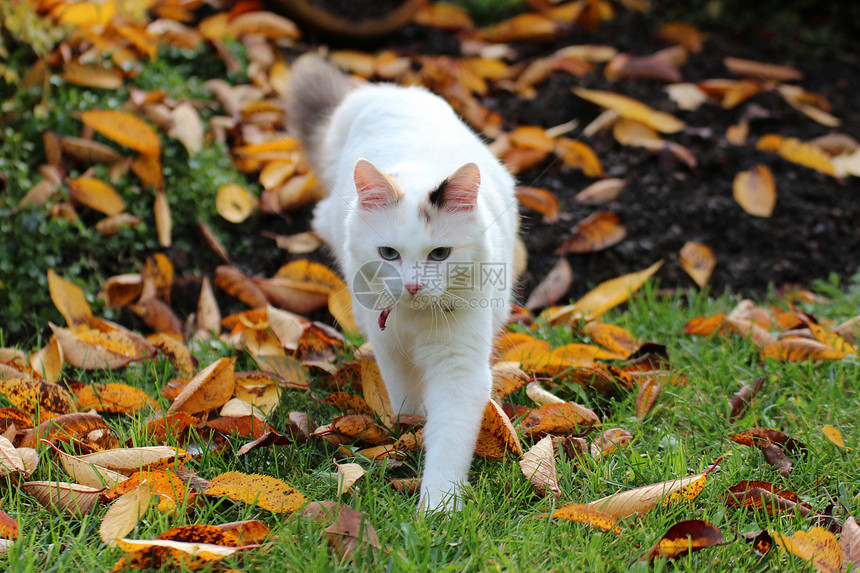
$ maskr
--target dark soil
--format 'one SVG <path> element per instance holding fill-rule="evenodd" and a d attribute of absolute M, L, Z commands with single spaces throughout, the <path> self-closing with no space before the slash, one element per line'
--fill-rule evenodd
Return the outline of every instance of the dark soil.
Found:
<path fill-rule="evenodd" d="M 709 284 L 713 293 L 728 291 L 752 296 L 791 282 L 806 286 L 835 272 L 844 281 L 860 271 L 860 179 L 837 180 L 753 148 L 760 135 L 773 132 L 806 140 L 831 132 L 790 107 L 775 93 L 761 93 L 747 102 L 765 109 L 771 118 L 752 122 L 748 146 L 737 147 L 724 140 L 725 130 L 742 116 L 745 105 L 729 110 L 707 103 L 694 112 L 677 111 L 659 83 L 639 80 L 610 83 L 601 73 L 580 80 L 558 72 L 538 88 L 537 97 L 529 101 L 508 92 L 490 93 L 483 103 L 503 116 L 508 128 L 526 124 L 550 127 L 574 119 L 583 127 L 601 111 L 570 92 L 574 85 L 620 92 L 683 118 L 690 128 L 670 138 L 689 148 L 699 163 L 694 170 L 668 156 L 619 145 L 607 131 L 587 140 L 600 157 L 608 177 L 626 178 L 628 185 L 617 201 L 599 207 L 576 204 L 574 195 L 593 181 L 551 159 L 519 176 L 521 184 L 549 188 L 564 204 L 560 221 L 546 224 L 539 214 L 523 209 L 523 237 L 529 250 L 529 267 L 521 282 L 521 295 L 527 295 L 557 261 L 556 249 L 576 223 L 597 211 L 608 210 L 619 216 L 627 230 L 627 238 L 613 247 L 596 253 L 567 255 L 575 276 L 569 295 L 575 299 L 599 282 L 646 267 L 661 258 L 666 262 L 657 275 L 663 288 L 695 286 L 679 265 L 679 250 L 688 240 L 704 243 L 714 250 L 718 262 Z M 839 131 L 860 139 L 860 54 L 807 53 L 797 59 L 788 56 L 763 37 L 712 31 L 702 53 L 693 54 L 682 69 L 685 82 L 730 76 L 721 59 L 731 56 L 793 66 L 805 74 L 800 86 L 825 96 L 843 123 Z M 638 13 L 623 12 L 591 34 L 573 28 L 551 45 L 524 44 L 516 47 L 524 59 L 534 58 L 570 44 L 608 44 L 633 55 L 646 55 L 665 47 L 653 34 L 656 25 Z M 736 174 L 760 163 L 768 166 L 776 178 L 778 198 L 771 218 L 750 217 L 733 199 L 732 183 Z M 460 55 L 456 34 L 409 26 L 384 42 L 364 49 L 389 48 L 405 53 Z"/>

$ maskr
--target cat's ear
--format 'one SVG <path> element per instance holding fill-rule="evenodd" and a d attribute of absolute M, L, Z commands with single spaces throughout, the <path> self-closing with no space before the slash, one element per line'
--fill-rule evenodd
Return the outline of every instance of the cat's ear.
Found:
<path fill-rule="evenodd" d="M 468 212 L 473 210 L 477 203 L 477 196 L 480 185 L 480 171 L 475 163 L 467 163 L 461 167 L 452 175 L 440 184 L 438 188 L 430 194 L 430 203 L 446 211 L 453 212 Z"/>
<path fill-rule="evenodd" d="M 367 160 L 361 159 L 355 164 L 354 175 L 354 180 L 359 199 L 359 207 L 364 210 L 374 210 L 388 207 L 394 204 L 400 197 L 400 193 L 386 176 Z"/>

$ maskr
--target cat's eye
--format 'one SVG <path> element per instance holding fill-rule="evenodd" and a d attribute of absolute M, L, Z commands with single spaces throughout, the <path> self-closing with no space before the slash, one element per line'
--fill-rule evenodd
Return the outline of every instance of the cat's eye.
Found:
<path fill-rule="evenodd" d="M 390 261 L 396 260 L 400 258 L 400 253 L 392 247 L 386 246 L 380 246 L 378 249 L 378 253 L 382 259 Z"/>
<path fill-rule="evenodd" d="M 430 252 L 428 256 L 428 260 L 437 261 L 442 261 L 448 258 L 449 254 L 450 256 L 451 248 L 449 247 L 437 247 Z"/>

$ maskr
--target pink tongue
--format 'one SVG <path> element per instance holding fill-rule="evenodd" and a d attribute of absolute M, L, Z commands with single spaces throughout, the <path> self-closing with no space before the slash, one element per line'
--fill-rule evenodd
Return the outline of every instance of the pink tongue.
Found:
<path fill-rule="evenodd" d="M 378 320 L 378 324 L 381 330 L 385 330 L 386 326 L 386 322 L 389 315 L 391 311 L 390 307 L 382 310 L 379 316 Z"/>

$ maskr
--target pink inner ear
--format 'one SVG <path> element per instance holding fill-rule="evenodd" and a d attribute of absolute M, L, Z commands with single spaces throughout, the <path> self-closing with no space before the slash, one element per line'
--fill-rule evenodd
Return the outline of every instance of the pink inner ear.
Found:
<path fill-rule="evenodd" d="M 385 175 L 376 168 L 373 164 L 366 160 L 361 159 L 355 164 L 354 179 L 359 199 L 359 207 L 364 210 L 374 210 L 388 207 L 397 201 L 400 195 Z"/>
<path fill-rule="evenodd" d="M 448 182 L 445 188 L 443 205 L 446 210 L 455 212 L 470 211 L 476 206 L 477 200 L 477 196 L 480 185 L 480 172 L 476 164 L 472 163 L 468 163 L 459 168 L 453 175 L 448 178 Z"/>

